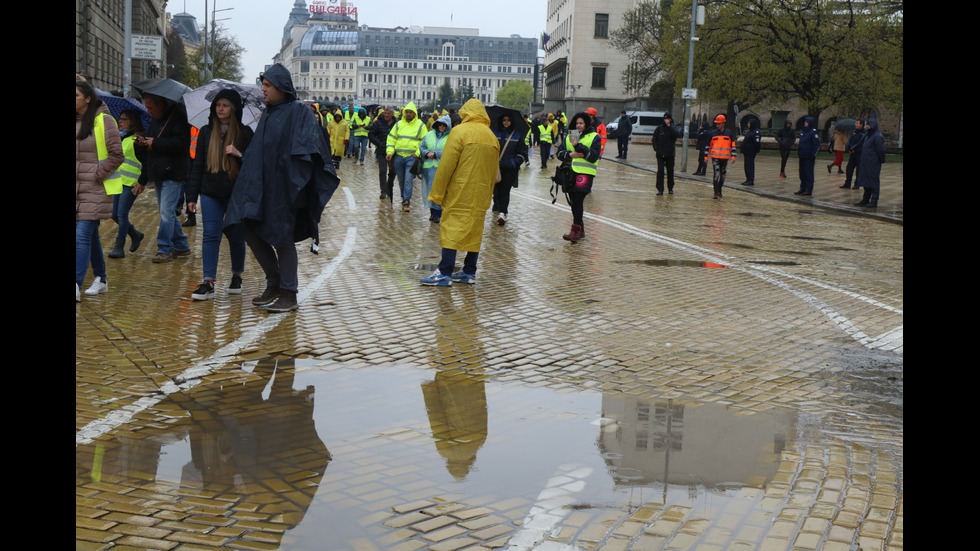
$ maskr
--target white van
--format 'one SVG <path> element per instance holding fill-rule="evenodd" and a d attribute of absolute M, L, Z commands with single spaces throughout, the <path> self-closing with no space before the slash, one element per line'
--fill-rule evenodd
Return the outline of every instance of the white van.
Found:
<path fill-rule="evenodd" d="M 665 112 L 661 111 L 632 111 L 626 110 L 632 124 L 632 135 L 652 135 L 655 129 L 662 124 Z M 619 114 L 613 121 L 606 123 L 607 134 L 612 133 L 618 126 Z"/>

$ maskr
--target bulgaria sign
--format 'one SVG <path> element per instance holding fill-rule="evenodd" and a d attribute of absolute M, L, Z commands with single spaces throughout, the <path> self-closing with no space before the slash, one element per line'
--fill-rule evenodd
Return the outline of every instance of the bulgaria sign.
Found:
<path fill-rule="evenodd" d="M 345 2 L 341 5 L 338 0 L 314 0 L 309 3 L 309 12 L 312 14 L 327 14 L 357 16 L 357 8 Z"/>

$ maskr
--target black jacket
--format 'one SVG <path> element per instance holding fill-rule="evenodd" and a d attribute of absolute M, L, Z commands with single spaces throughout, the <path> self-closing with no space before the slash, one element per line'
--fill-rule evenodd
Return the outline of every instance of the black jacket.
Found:
<path fill-rule="evenodd" d="M 653 134 L 652 143 L 654 149 L 657 154 L 663 157 L 675 157 L 676 153 L 675 147 L 677 138 L 682 137 L 683 129 L 675 125 L 667 126 L 666 124 L 662 124 L 655 129 Z"/>
<path fill-rule="evenodd" d="M 757 122 L 753 119 L 748 122 L 747 130 L 743 138 L 740 150 L 743 155 L 754 156 L 761 150 L 761 135 L 759 131 L 756 127 Z"/>
<path fill-rule="evenodd" d="M 376 147 L 376 159 L 380 160 L 386 157 L 387 137 L 397 121 L 393 116 L 390 125 L 384 119 L 384 115 L 380 114 L 369 128 L 368 140 Z"/>
<path fill-rule="evenodd" d="M 796 135 L 791 122 L 779 130 L 776 137 L 780 150 L 788 151 L 792 149 L 792 147 L 796 141 Z"/>
<path fill-rule="evenodd" d="M 138 155 L 142 154 L 145 159 L 139 180 L 139 184 L 158 183 L 167 180 L 176 180 L 182 183 L 188 178 L 190 162 L 190 126 L 187 120 L 185 107 L 181 104 L 174 104 L 166 110 L 161 120 L 154 119 L 144 136 L 154 138 L 152 149 L 137 145 L 134 149 Z"/>

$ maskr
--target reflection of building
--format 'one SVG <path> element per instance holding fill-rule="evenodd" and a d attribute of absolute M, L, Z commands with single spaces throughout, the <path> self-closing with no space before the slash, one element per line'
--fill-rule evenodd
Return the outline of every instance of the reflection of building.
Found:
<path fill-rule="evenodd" d="M 76 73 L 84 77 L 102 91 L 121 90 L 126 84 L 124 66 L 125 51 L 124 30 L 125 15 L 123 2 L 108 2 L 88 0 L 76 0 Z M 132 0 L 132 34 L 141 35 L 166 36 L 165 0 Z M 132 60 L 131 83 L 155 76 L 163 76 L 161 68 L 165 66 L 165 61 Z"/>
<path fill-rule="evenodd" d="M 399 106 L 414 101 L 418 106 L 439 99 L 439 87 L 447 83 L 455 90 L 466 87 L 478 100 L 494 104 L 497 91 L 511 79 L 525 80 L 534 85 L 537 48 L 537 39 L 517 36 L 501 37 L 480 36 L 477 29 L 422 27 L 375 28 L 358 23 L 357 12 L 307 13 L 303 17 L 304 0 L 296 0 L 284 30 L 282 48 L 274 60 L 284 64 L 289 70 L 301 99 L 323 101 L 371 103 Z M 342 1 L 342 7 L 350 4 Z"/>
<path fill-rule="evenodd" d="M 778 455 L 794 422 L 790 417 L 771 414 L 737 415 L 726 407 L 712 404 L 684 405 L 668 400 L 644 400 L 624 394 L 604 393 L 602 400 L 602 416 L 614 421 L 604 426 L 598 440 L 600 450 L 606 458 L 611 476 L 620 484 L 647 484 L 651 483 L 696 484 L 710 487 L 768 480 L 776 472 Z"/>

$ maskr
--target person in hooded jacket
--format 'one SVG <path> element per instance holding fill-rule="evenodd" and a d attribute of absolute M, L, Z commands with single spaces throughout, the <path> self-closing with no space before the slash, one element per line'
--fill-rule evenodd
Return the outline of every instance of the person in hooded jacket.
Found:
<path fill-rule="evenodd" d="M 846 173 L 845 182 L 839 187 L 842 189 L 851 189 L 853 180 L 854 189 L 860 188 L 857 177 L 857 168 L 859 167 L 863 143 L 866 136 L 865 124 L 863 120 L 857 120 L 855 124 L 855 129 L 849 137 L 846 147 L 849 157 L 845 172 Z"/>
<path fill-rule="evenodd" d="M 860 155 L 860 163 L 857 170 L 860 175 L 860 185 L 864 190 L 863 198 L 855 206 L 871 208 L 876 208 L 879 197 L 880 185 L 881 166 L 885 161 L 885 149 L 883 136 L 879 130 L 877 118 L 870 117 L 866 125 L 866 133 Z"/>
<path fill-rule="evenodd" d="M 781 165 L 779 178 L 786 179 L 785 170 L 786 164 L 791 153 L 792 148 L 796 141 L 796 135 L 794 130 L 792 121 L 786 120 L 783 128 L 778 131 L 776 138 L 781 158 Z"/>
<path fill-rule="evenodd" d="M 245 240 L 265 274 L 267 288 L 251 302 L 272 312 L 284 312 L 298 309 L 298 259 L 295 242 L 311 239 L 318 241 L 318 224 L 324 208 L 339 184 L 331 162 L 331 151 L 309 108 L 297 98 L 290 73 L 282 64 L 277 63 L 260 75 L 267 108 L 260 120 L 238 175 L 224 219 L 224 228 L 242 223 Z"/>
<path fill-rule="evenodd" d="M 112 214 L 113 196 L 122 192 L 122 183 L 116 172 L 125 159 L 116 123 L 110 114 L 108 108 L 98 97 L 94 88 L 86 81 L 76 80 L 76 302 L 80 301 L 82 284 L 91 263 L 95 282 L 84 294 L 93 295 L 108 293 L 106 267 L 99 235 L 100 220 L 110 219 Z"/>
<path fill-rule="evenodd" d="M 490 128 L 490 120 L 482 103 L 475 98 L 467 101 L 458 112 L 462 122 L 449 133 L 428 199 L 442 206 L 442 217 L 440 227 L 440 244 L 442 248 L 442 259 L 436 271 L 430 276 L 421 280 L 422 285 L 447 287 L 455 283 L 475 284 L 478 257 L 481 246 L 486 212 L 490 208 L 499 155 L 499 142 Z M 463 269 L 454 273 L 457 251 L 466 251 Z"/>
<path fill-rule="evenodd" d="M 562 147 L 558 149 L 558 158 L 562 163 L 569 162 L 575 180 L 566 195 L 573 215 L 573 222 L 569 233 L 563 235 L 563 239 L 575 243 L 584 237 L 584 200 L 591 190 L 597 171 L 597 166 L 601 156 L 601 138 L 592 124 L 594 119 L 587 113 L 581 112 L 571 116 L 569 133 Z"/>
<path fill-rule="evenodd" d="M 145 105 L 153 119 L 147 134 L 136 139 L 136 153 L 145 157 L 139 181 L 134 187 L 137 195 L 142 193 L 147 183 L 155 184 L 160 220 L 157 237 L 157 253 L 152 260 L 153 264 L 169 262 L 176 258 L 189 256 L 191 251 L 187 238 L 177 217 L 177 206 L 183 196 L 184 185 L 189 175 L 191 131 L 184 105 L 156 95 L 148 94 L 143 97 Z"/>
<path fill-rule="evenodd" d="M 820 139 L 814 126 L 815 122 L 813 117 L 805 117 L 799 140 L 799 146 L 797 151 L 799 160 L 800 189 L 793 194 L 807 197 L 812 196 L 814 181 L 814 171 L 816 156 L 820 149 Z"/>
<path fill-rule="evenodd" d="M 190 297 L 194 300 L 208 300 L 214 297 L 219 254 L 222 237 L 223 219 L 239 173 L 245 151 L 252 140 L 253 132 L 249 126 L 242 124 L 243 106 L 239 93 L 230 89 L 223 89 L 216 94 L 211 104 L 209 122 L 201 128 L 198 138 L 199 153 L 195 157 L 187 187 L 187 202 L 188 212 L 195 213 L 201 206 L 203 231 L 202 242 L 203 281 Z M 228 294 L 242 294 L 242 274 L 245 268 L 246 247 L 241 223 L 227 227 L 225 233 L 229 243 L 232 272 Z"/>
<path fill-rule="evenodd" d="M 496 221 L 498 225 L 504 225 L 507 220 L 511 189 L 518 187 L 519 170 L 523 163 L 528 162 L 528 147 L 525 140 L 516 133 L 514 122 L 509 114 L 504 114 L 499 117 L 496 131 L 494 132 L 500 145 L 500 156 L 498 164 L 502 179 L 494 185 L 492 212 L 498 213 Z"/>
<path fill-rule="evenodd" d="M 427 131 L 425 124 L 418 116 L 416 105 L 410 101 L 402 110 L 402 118 L 396 122 L 387 138 L 386 149 L 386 159 L 392 161 L 392 165 L 401 188 L 403 212 L 410 212 L 410 201 L 413 193 L 414 177 L 410 172 L 419 152 L 419 144 Z"/>
<path fill-rule="evenodd" d="M 746 179 L 741 185 L 751 186 L 754 185 L 755 164 L 755 158 L 761 149 L 761 134 L 758 129 L 759 121 L 756 119 L 749 119 L 747 123 L 747 130 L 743 138 L 740 150 L 743 157 L 743 167 Z"/>
<path fill-rule="evenodd" d="M 348 120 L 340 112 L 336 112 L 333 116 L 334 123 L 331 132 L 330 142 L 332 151 L 332 160 L 335 169 L 339 169 L 342 159 L 345 155 L 345 151 L 349 143 L 350 135 L 350 130 Z"/>
<path fill-rule="evenodd" d="M 428 198 L 432 187 L 432 183 L 444 149 L 450 131 L 452 127 L 451 117 L 447 114 L 439 118 L 432 126 L 432 130 L 427 132 L 420 145 L 420 155 L 422 159 L 423 194 L 425 206 L 430 209 L 429 222 L 440 223 L 442 212 L 441 206 Z"/>
<path fill-rule="evenodd" d="M 126 257 L 124 249 L 126 237 L 130 237 L 131 243 L 130 252 L 135 252 L 139 247 L 143 238 L 144 234 L 136 229 L 129 220 L 129 214 L 137 197 L 132 187 L 138 180 L 142 165 L 145 159 L 136 154 L 135 146 L 136 138 L 145 132 L 140 111 L 135 109 L 128 109 L 121 112 L 118 119 L 118 126 L 125 160 L 118 171 L 122 177 L 123 192 L 113 196 L 113 208 L 112 219 L 118 224 L 118 232 L 113 250 L 108 253 L 109 258 L 117 259 Z"/>

